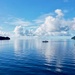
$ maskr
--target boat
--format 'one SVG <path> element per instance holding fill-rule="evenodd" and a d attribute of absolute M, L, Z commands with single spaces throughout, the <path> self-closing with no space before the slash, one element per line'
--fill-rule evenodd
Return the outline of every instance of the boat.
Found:
<path fill-rule="evenodd" d="M 46 43 L 49 41 L 46 40 L 41 42 Z"/>

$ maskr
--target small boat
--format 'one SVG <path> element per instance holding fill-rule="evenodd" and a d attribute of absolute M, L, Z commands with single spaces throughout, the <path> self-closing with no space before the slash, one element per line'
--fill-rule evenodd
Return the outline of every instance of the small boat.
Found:
<path fill-rule="evenodd" d="M 43 43 L 47 43 L 49 41 L 44 40 L 46 41 L 42 41 Z"/>

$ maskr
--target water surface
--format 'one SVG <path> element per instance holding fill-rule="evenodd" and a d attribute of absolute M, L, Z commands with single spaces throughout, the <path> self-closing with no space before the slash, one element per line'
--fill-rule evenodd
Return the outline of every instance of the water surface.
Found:
<path fill-rule="evenodd" d="M 41 41 L 45 39 L 33 38 L 35 39 L 16 39 L 7 41 L 3 40 L 5 41 L 0 41 L 0 75 L 57 75 L 55 74 L 60 75 L 75 75 L 75 41 L 70 39 L 48 39 L 49 42 L 48 43 L 44 43 Z"/>

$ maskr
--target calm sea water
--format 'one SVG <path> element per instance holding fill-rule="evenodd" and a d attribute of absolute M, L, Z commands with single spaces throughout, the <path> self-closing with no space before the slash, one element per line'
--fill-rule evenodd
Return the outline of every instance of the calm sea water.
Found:
<path fill-rule="evenodd" d="M 33 38 L 35 39 L 17 39 L 6 41 L 0 41 L 0 75 L 75 75 L 75 41 L 70 39 L 48 39 L 49 42 L 47 43 L 43 43 L 42 40 L 44 39 Z"/>

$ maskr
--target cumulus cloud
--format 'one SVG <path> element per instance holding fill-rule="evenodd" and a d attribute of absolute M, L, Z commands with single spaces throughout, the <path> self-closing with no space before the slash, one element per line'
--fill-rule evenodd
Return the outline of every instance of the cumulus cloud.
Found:
<path fill-rule="evenodd" d="M 25 34 L 26 29 L 25 31 L 24 28 L 32 25 L 32 23 L 30 22 L 20 18 L 11 17 L 7 19 L 4 23 L 12 26 L 15 27 L 13 31 L 14 32 L 16 36 L 24 36 Z"/>
<path fill-rule="evenodd" d="M 31 26 L 26 27 L 28 26 L 24 27 L 26 26 L 16 26 L 14 30 L 15 35 L 18 36 L 32 36 L 36 27 L 34 26 L 31 27 Z"/>
<path fill-rule="evenodd" d="M 75 30 L 75 18 L 72 20 L 68 20 L 64 19 L 63 15 L 64 17 L 64 15 L 61 9 L 56 9 L 55 12 L 57 14 L 54 18 L 54 16 L 47 16 L 45 19 L 44 23 L 42 24 L 36 29 L 35 34 L 36 35 L 52 35 L 50 36 L 57 35 L 59 36 L 64 35 L 64 36 L 67 35 L 65 36 L 71 35 L 70 31 L 73 30 Z"/>
<path fill-rule="evenodd" d="M 46 17 L 50 15 L 55 15 L 52 13 L 46 13 L 48 14 L 44 14 L 37 18 L 38 19 L 33 20 L 36 24 L 43 23 Z"/>
<path fill-rule="evenodd" d="M 63 15 L 62 10 L 58 9 L 56 9 L 55 12 L 57 14 L 57 18 L 58 17 L 64 16 L 64 13 Z"/>
<path fill-rule="evenodd" d="M 14 31 L 17 36 L 21 36 L 19 35 L 23 36 L 24 34 L 23 26 L 16 26 L 14 30 Z"/>
<path fill-rule="evenodd" d="M 65 13 L 63 9 L 63 11 L 60 9 L 56 9 L 53 14 L 48 14 L 47 16 L 47 14 L 44 16 L 36 20 L 33 21 L 36 23 L 31 23 L 36 25 L 30 25 L 30 22 L 27 23 L 29 24 L 27 24 L 21 20 L 20 19 L 18 23 L 16 21 L 12 24 L 18 24 L 15 28 L 14 31 L 16 35 L 23 36 L 28 35 L 26 36 L 37 35 L 42 35 L 43 37 L 43 35 L 58 36 L 68 36 L 73 35 L 73 32 L 75 32 L 75 18 L 71 19 L 66 19 L 64 18 L 65 14 L 63 13 Z"/>

